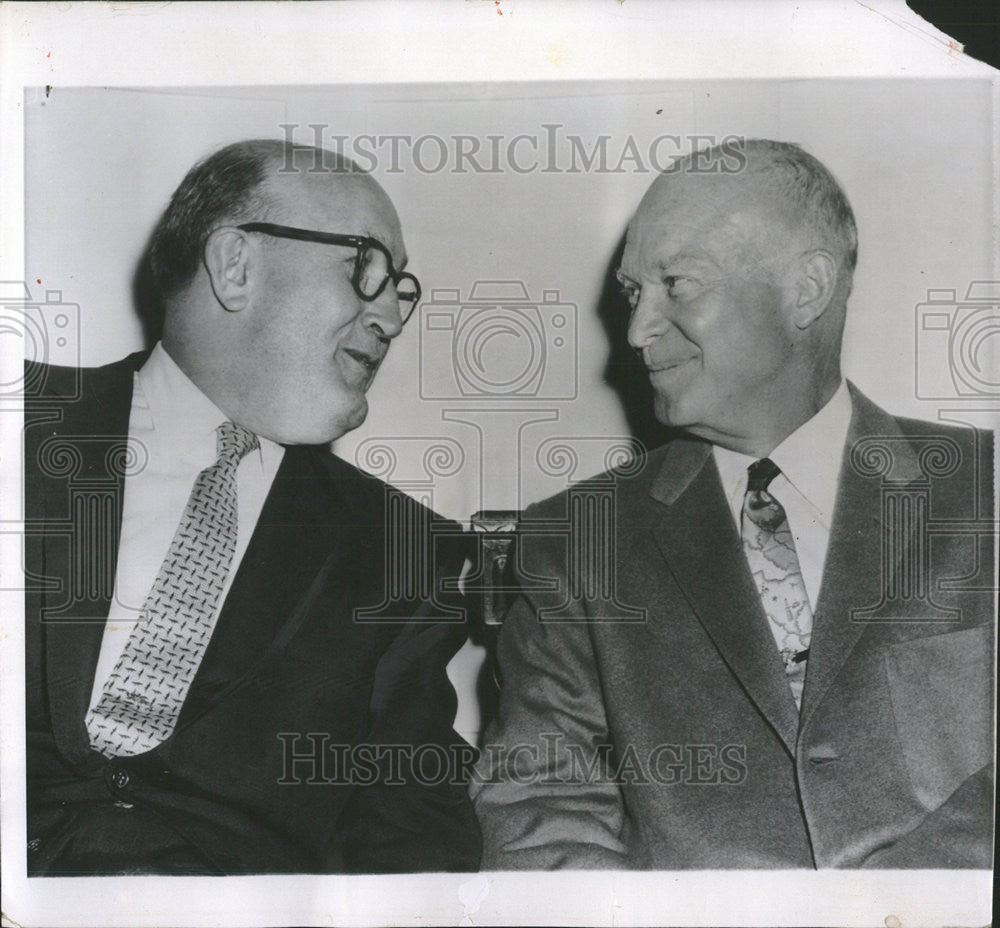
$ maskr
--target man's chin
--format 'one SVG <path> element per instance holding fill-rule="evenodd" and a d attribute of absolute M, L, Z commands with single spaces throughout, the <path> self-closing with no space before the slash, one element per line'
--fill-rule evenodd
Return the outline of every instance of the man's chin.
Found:
<path fill-rule="evenodd" d="M 358 402 L 349 409 L 342 410 L 335 420 L 329 424 L 326 430 L 326 436 L 316 443 L 327 443 L 332 442 L 362 425 L 367 417 L 369 408 L 367 402 L 362 393 Z"/>
<path fill-rule="evenodd" d="M 660 423 L 666 426 L 680 428 L 685 424 L 682 413 L 683 411 L 681 405 L 675 400 L 671 400 L 665 397 L 660 394 L 656 394 L 654 401 L 654 412 L 655 416 Z"/>
<path fill-rule="evenodd" d="M 352 430 L 362 425 L 367 417 L 369 409 L 367 401 L 363 396 L 357 407 L 350 415 L 345 418 L 343 432 Z"/>
<path fill-rule="evenodd" d="M 368 409 L 367 401 L 363 397 L 349 409 L 342 409 L 328 418 L 302 420 L 284 427 L 274 429 L 271 435 L 263 435 L 281 444 L 292 445 L 322 445 L 331 443 L 360 426 L 367 419 Z"/>

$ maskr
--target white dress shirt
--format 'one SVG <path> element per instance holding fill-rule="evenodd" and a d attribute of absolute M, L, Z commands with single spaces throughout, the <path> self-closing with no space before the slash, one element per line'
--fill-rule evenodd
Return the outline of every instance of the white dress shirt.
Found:
<path fill-rule="evenodd" d="M 217 426 L 228 419 L 179 368 L 159 342 L 135 377 L 128 432 L 130 444 L 137 443 L 146 465 L 125 476 L 123 513 L 114 591 L 94 679 L 90 706 L 94 706 L 118 661 L 172 541 L 198 474 L 217 460 Z M 212 622 L 216 620 L 254 530 L 285 450 L 270 440 L 259 438 L 260 449 L 246 454 L 237 468 L 238 530 L 235 552 Z"/>
<path fill-rule="evenodd" d="M 833 512 L 836 500 L 841 462 L 852 414 L 852 406 L 846 382 L 842 381 L 837 391 L 823 408 L 782 441 L 768 456 L 781 470 L 767 489 L 784 508 L 795 544 L 805 588 L 814 612 L 817 605 L 829 541 Z M 756 458 L 713 445 L 713 452 L 738 533 L 741 528 L 742 507 L 747 486 L 747 468 Z"/>

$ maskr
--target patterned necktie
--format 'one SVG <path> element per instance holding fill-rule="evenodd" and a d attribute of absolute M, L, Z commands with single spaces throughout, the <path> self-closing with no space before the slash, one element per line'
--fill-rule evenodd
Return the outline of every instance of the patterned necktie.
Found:
<path fill-rule="evenodd" d="M 170 737 L 211 635 L 218 603 L 236 546 L 238 520 L 236 470 L 241 459 L 259 444 L 255 435 L 231 421 L 217 427 L 217 462 L 199 472 L 169 549 L 120 658 L 94 707 L 87 713 L 86 724 L 92 747 L 106 756 L 129 756 L 146 752 Z"/>
<path fill-rule="evenodd" d="M 787 678 L 797 705 L 801 703 L 813 618 L 794 543 L 783 507 L 766 489 L 780 470 L 770 459 L 765 458 L 750 465 L 748 469 L 748 485 L 742 512 L 742 535 L 745 553 L 776 643 L 784 662 Z"/>

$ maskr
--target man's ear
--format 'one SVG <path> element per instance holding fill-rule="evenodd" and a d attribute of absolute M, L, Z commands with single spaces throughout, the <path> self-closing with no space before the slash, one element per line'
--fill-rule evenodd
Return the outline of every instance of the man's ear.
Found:
<path fill-rule="evenodd" d="M 231 312 L 238 312 L 244 309 L 249 301 L 248 284 L 248 266 L 252 245 L 245 233 L 237 229 L 229 227 L 215 230 L 209 237 L 205 246 L 203 259 L 214 294 L 224 309 Z"/>
<path fill-rule="evenodd" d="M 820 317 L 831 302 L 836 288 L 837 278 L 837 262 L 829 252 L 820 249 L 808 252 L 801 257 L 798 269 L 795 304 L 792 313 L 792 321 L 798 329 L 806 329 Z"/>

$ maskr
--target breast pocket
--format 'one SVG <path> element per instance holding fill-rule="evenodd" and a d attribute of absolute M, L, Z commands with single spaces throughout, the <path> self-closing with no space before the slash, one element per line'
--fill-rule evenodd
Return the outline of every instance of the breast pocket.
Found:
<path fill-rule="evenodd" d="M 992 625 L 973 628 L 911 640 L 891 646 L 885 656 L 892 708 L 904 758 L 918 801 L 929 811 L 940 806 L 965 779 L 993 760 L 993 672 L 994 654 Z"/>

